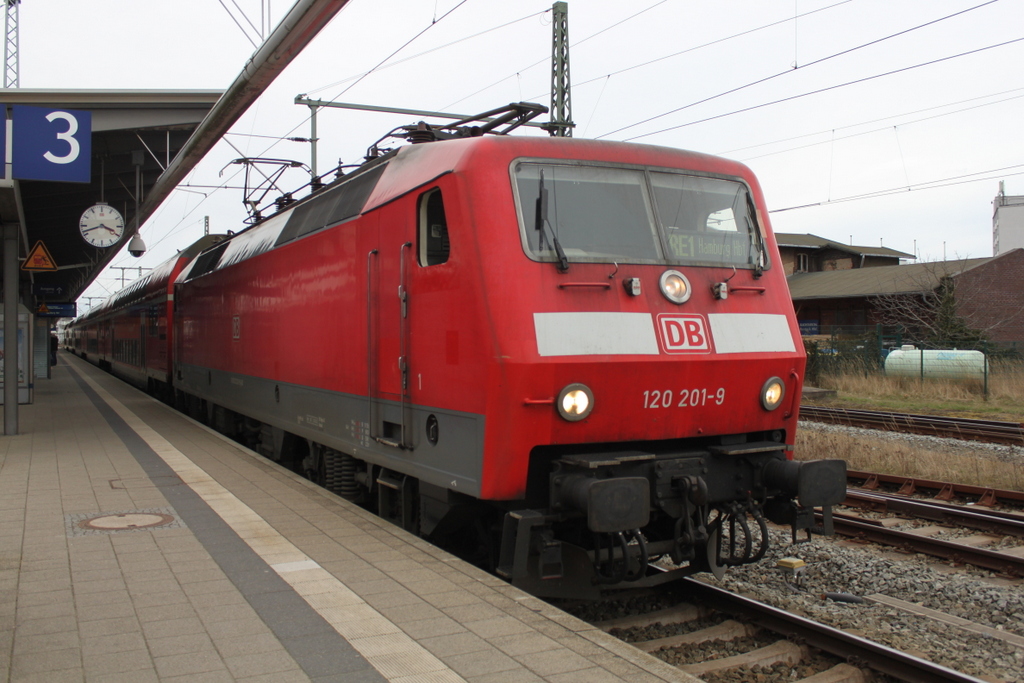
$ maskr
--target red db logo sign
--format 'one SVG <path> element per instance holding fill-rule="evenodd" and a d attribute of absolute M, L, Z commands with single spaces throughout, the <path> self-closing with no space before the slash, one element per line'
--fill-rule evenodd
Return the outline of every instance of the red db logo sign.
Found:
<path fill-rule="evenodd" d="M 711 349 L 711 342 L 705 319 L 700 315 L 677 315 L 663 314 L 658 316 L 658 325 L 663 348 L 666 353 L 709 353 Z"/>

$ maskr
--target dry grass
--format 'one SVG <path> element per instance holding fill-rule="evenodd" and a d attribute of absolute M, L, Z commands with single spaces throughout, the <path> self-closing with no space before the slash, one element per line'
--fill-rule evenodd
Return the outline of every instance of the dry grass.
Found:
<path fill-rule="evenodd" d="M 921 379 L 852 372 L 836 375 L 823 375 L 819 382 L 822 388 L 835 390 L 839 394 L 835 402 L 841 406 L 926 414 L 955 415 L 1020 422 L 1024 422 L 1024 366 L 1020 363 L 996 363 L 992 364 L 989 377 L 987 398 L 982 383 L 933 379 Z"/>
<path fill-rule="evenodd" d="M 933 449 L 918 447 L 881 435 L 877 438 L 852 436 L 847 433 L 821 430 L 809 427 L 798 430 L 796 445 L 796 458 L 802 460 L 837 458 L 846 460 L 849 469 L 1015 490 L 1024 490 L 1024 457 L 1017 448 L 1017 455 L 1013 456 L 1009 448 L 993 449 L 981 447 L 944 448 L 938 445 Z"/>

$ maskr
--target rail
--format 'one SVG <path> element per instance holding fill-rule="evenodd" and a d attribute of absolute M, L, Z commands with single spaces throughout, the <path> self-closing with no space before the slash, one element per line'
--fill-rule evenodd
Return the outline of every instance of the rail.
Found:
<path fill-rule="evenodd" d="M 898 488 L 898 494 L 910 496 L 920 491 L 935 492 L 933 497 L 938 500 L 949 501 L 956 497 L 969 498 L 978 506 L 991 506 L 997 503 L 1020 507 L 1024 506 L 1024 492 L 1020 491 L 946 482 L 921 478 L 848 470 L 847 477 L 850 484 L 869 490 L 875 490 L 884 484 Z"/>
<path fill-rule="evenodd" d="M 1024 577 L 1024 557 L 1017 556 L 1001 552 L 885 527 L 878 521 L 864 519 L 839 513 L 832 514 L 835 533 L 852 538 L 897 548 L 907 552 L 920 553 L 986 569 L 1009 576 Z"/>
<path fill-rule="evenodd" d="M 682 579 L 688 593 L 716 609 L 747 617 L 773 631 L 848 660 L 866 663 L 875 670 L 911 683 L 979 683 L 979 679 L 871 641 L 841 630 L 824 625 L 771 606 L 692 579 Z"/>
<path fill-rule="evenodd" d="M 848 490 L 846 499 L 843 504 L 848 507 L 855 507 L 882 513 L 891 513 L 941 523 L 950 524 L 983 532 L 1024 538 L 1024 515 L 984 509 L 977 506 L 971 508 L 939 502 L 907 498 L 902 496 L 852 490 Z"/>
<path fill-rule="evenodd" d="M 803 420 L 889 431 L 893 431 L 1009 445 L 1024 446 L 1024 426 L 1020 423 L 898 413 L 802 405 L 799 411 L 799 418 Z"/>

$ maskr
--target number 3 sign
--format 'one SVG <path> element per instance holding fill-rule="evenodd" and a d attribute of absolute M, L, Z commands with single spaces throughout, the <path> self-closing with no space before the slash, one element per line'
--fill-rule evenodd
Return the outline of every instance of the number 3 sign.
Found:
<path fill-rule="evenodd" d="M 73 182 L 91 182 L 91 111 L 62 110 L 25 106 L 12 106 L 12 147 L 13 177 L 18 179 Z"/>

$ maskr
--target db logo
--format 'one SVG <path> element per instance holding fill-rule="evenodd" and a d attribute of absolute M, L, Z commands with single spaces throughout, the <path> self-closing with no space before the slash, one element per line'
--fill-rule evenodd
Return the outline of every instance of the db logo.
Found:
<path fill-rule="evenodd" d="M 711 349 L 711 342 L 704 317 L 700 315 L 677 315 L 663 314 L 658 316 L 658 326 L 663 347 L 666 353 L 709 353 Z"/>

